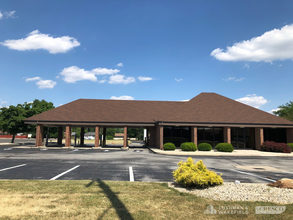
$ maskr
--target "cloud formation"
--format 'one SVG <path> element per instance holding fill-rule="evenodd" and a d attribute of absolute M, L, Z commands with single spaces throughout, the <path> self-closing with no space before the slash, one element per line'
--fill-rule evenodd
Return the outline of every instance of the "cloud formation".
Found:
<path fill-rule="evenodd" d="M 134 97 L 125 95 L 123 96 L 118 97 L 114 96 L 110 96 L 112 97 L 109 99 L 116 100 L 134 100 Z"/>
<path fill-rule="evenodd" d="M 0 19 L 5 18 L 15 18 L 16 16 L 15 15 L 16 11 L 12 11 L 8 12 L 5 12 L 1 13 L 0 11 Z"/>
<path fill-rule="evenodd" d="M 80 44 L 75 38 L 67 36 L 57 37 L 55 38 L 48 35 L 50 34 L 43 34 L 41 33 L 37 30 L 30 32 L 27 37 L 23 39 L 13 40 L 4 40 L 6 41 L 0 43 L 1 44 L 11 49 L 22 51 L 43 49 L 48 51 L 49 53 L 54 54 L 61 53 L 65 53 L 69 51 L 75 47 L 80 46 Z"/>
<path fill-rule="evenodd" d="M 118 63 L 117 66 L 119 67 L 123 67 L 123 63 L 121 62 L 122 63 Z"/>
<path fill-rule="evenodd" d="M 154 79 L 150 77 L 149 77 L 140 76 L 137 78 L 141 81 L 149 81 Z"/>
<path fill-rule="evenodd" d="M 97 79 L 96 75 L 110 75 L 115 74 L 120 72 L 120 70 L 116 69 L 97 68 L 92 70 L 86 71 L 88 70 L 80 69 L 79 67 L 75 66 L 71 66 L 71 67 L 64 68 L 61 73 L 59 73 L 62 77 L 63 80 L 68 83 L 74 83 L 77 81 L 85 80 L 89 80 L 95 82 L 97 81 Z M 98 82 L 100 83 L 104 83 L 106 81 L 102 80 Z"/>
<path fill-rule="evenodd" d="M 184 79 L 179 79 L 175 78 L 176 81 L 179 82 L 183 80 Z"/>
<path fill-rule="evenodd" d="M 112 84 L 128 84 L 134 82 L 135 82 L 135 78 L 133 77 L 127 77 L 123 75 L 115 74 L 117 75 L 113 75 L 109 77 L 109 83 Z"/>
<path fill-rule="evenodd" d="M 247 95 L 247 96 L 242 98 L 236 99 L 236 101 L 249 105 L 253 107 L 258 108 L 263 105 L 269 102 L 262 96 L 258 96 L 255 94 L 251 94 L 253 95 Z"/>
<path fill-rule="evenodd" d="M 244 80 L 245 78 L 246 77 L 242 77 L 237 79 L 234 77 L 228 77 L 227 79 L 223 79 L 223 80 L 228 81 L 234 81 L 238 82 Z"/>
<path fill-rule="evenodd" d="M 50 89 L 54 88 L 54 87 L 57 83 L 55 81 L 51 80 L 44 80 L 40 77 L 35 77 L 31 78 L 28 78 L 24 81 L 28 82 L 32 81 L 36 81 L 36 85 L 38 85 L 38 88 L 41 89 Z"/>
<path fill-rule="evenodd" d="M 274 114 L 272 113 L 280 110 L 282 109 L 280 108 L 276 108 L 278 109 L 273 109 L 268 112 L 272 114 Z"/>
<path fill-rule="evenodd" d="M 266 32 L 262 35 L 242 42 L 234 43 L 231 47 L 227 47 L 226 51 L 223 51 L 223 49 L 217 48 L 211 52 L 211 56 L 213 56 L 217 59 L 223 61 L 230 61 L 265 62 L 271 62 L 275 60 L 280 60 L 293 59 L 293 24 L 284 26 L 280 29 L 274 29 L 270 31 Z"/>

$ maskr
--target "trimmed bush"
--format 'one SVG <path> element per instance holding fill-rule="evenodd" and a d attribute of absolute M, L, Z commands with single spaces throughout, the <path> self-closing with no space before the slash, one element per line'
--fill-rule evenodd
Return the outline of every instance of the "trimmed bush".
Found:
<path fill-rule="evenodd" d="M 166 150 L 175 150 L 176 148 L 176 146 L 172 143 L 166 143 L 163 145 L 163 149 Z"/>
<path fill-rule="evenodd" d="M 188 187 L 206 188 L 212 186 L 219 185 L 223 184 L 223 180 L 221 177 L 222 174 L 218 175 L 213 171 L 208 170 L 205 165 L 204 165 L 202 160 L 198 161 L 195 165 L 191 157 L 189 157 L 186 162 L 182 162 L 181 160 L 178 164 L 178 169 L 172 172 L 174 178 L 177 183 L 183 186 Z"/>
<path fill-rule="evenodd" d="M 182 151 L 196 151 L 197 149 L 196 145 L 192 142 L 184 142 L 186 143 L 182 143 L 180 147 Z"/>
<path fill-rule="evenodd" d="M 293 143 L 287 143 L 287 145 L 291 147 L 291 148 L 293 152 Z"/>
<path fill-rule="evenodd" d="M 232 152 L 234 149 L 232 145 L 233 144 L 225 143 L 221 143 L 217 144 L 215 148 L 219 151 L 224 152 Z"/>
<path fill-rule="evenodd" d="M 291 153 L 292 151 L 291 147 L 288 145 L 284 143 L 277 143 L 273 141 L 265 141 L 261 146 L 261 151 L 274 152 Z"/>
<path fill-rule="evenodd" d="M 212 146 L 208 143 L 200 143 L 198 146 L 198 150 L 201 151 L 211 151 L 212 150 Z"/>

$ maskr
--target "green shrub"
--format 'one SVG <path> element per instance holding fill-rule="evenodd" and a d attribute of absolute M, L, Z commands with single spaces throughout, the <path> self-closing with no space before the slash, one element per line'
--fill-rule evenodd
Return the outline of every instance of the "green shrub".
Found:
<path fill-rule="evenodd" d="M 211 151 L 212 150 L 212 146 L 208 143 L 200 143 L 198 146 L 198 150 L 201 151 Z"/>
<path fill-rule="evenodd" d="M 287 143 L 287 145 L 291 147 L 291 148 L 293 152 L 293 143 Z"/>
<path fill-rule="evenodd" d="M 189 187 L 206 188 L 212 186 L 219 185 L 223 184 L 223 180 L 221 177 L 222 174 L 218 175 L 213 171 L 208 170 L 205 165 L 204 165 L 202 160 L 198 161 L 195 165 L 191 157 L 188 157 L 187 162 L 182 162 L 181 160 L 178 164 L 178 169 L 172 172 L 175 180 L 178 184 Z"/>
<path fill-rule="evenodd" d="M 180 147 L 182 151 L 196 151 L 197 149 L 196 145 L 192 142 L 184 142 L 186 143 L 182 143 Z"/>
<path fill-rule="evenodd" d="M 163 149 L 166 150 L 175 150 L 176 148 L 174 144 L 172 143 L 166 143 L 163 145 Z"/>
<path fill-rule="evenodd" d="M 232 145 L 233 144 L 225 143 L 221 143 L 217 144 L 215 148 L 219 151 L 224 152 L 232 152 L 234 149 Z"/>

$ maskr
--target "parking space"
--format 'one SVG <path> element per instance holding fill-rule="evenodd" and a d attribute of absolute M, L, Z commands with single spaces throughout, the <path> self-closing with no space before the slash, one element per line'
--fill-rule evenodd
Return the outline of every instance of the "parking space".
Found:
<path fill-rule="evenodd" d="M 10 150 L 1 149 L 0 154 L 0 179 L 39 179 L 48 180 L 52 179 L 65 180 L 76 180 L 87 179 L 98 180 L 131 181 L 168 182 L 173 181 L 172 171 L 177 168 L 177 163 L 181 160 L 186 160 L 188 157 L 169 156 L 153 154 L 146 149 L 131 149 L 128 151 L 122 151 L 119 149 L 103 149 L 99 150 L 89 149 L 24 149 L 14 148 Z M 195 161 L 202 159 L 207 167 L 219 174 L 222 173 L 222 178 L 227 182 L 233 182 L 237 180 L 244 183 L 269 183 L 282 178 L 293 178 L 293 174 L 292 170 L 276 172 L 268 171 L 249 171 L 236 168 L 236 165 L 253 164 L 271 165 L 272 163 L 265 158 L 242 158 L 208 157 L 195 157 Z M 275 167 L 279 169 L 282 167 L 287 168 L 285 164 L 292 163 L 292 159 L 288 158 L 269 158 L 275 161 Z"/>

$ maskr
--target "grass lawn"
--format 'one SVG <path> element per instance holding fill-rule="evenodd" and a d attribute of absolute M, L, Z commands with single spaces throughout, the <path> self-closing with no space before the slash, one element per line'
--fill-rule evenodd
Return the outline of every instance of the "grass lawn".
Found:
<path fill-rule="evenodd" d="M 273 206 L 278 204 L 259 202 L 231 202 L 215 201 L 198 197 L 185 193 L 181 193 L 173 189 L 168 188 L 166 183 L 125 182 L 101 181 L 82 180 L 74 181 L 70 181 L 22 180 L 0 180 L 0 219 L 293 219 L 293 204 L 287 205 L 284 213 L 275 215 L 255 215 L 255 206 Z M 209 204 L 214 206 L 217 210 L 219 206 L 235 206 L 248 207 L 249 214 L 221 214 L 211 215 L 203 214 Z"/>

